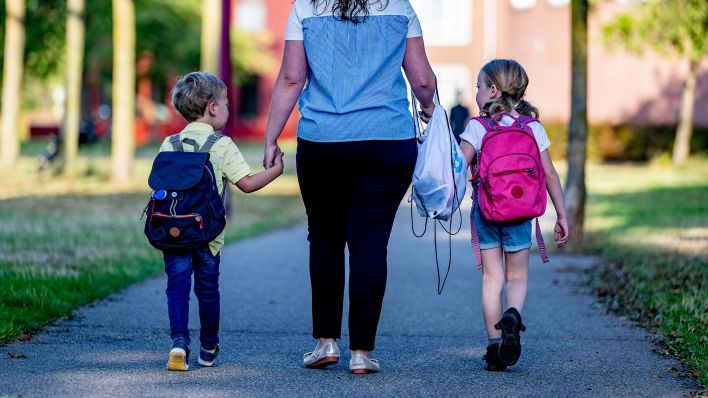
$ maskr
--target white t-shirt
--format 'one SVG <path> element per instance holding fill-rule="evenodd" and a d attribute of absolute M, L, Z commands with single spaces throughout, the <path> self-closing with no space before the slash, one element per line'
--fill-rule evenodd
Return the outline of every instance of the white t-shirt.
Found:
<path fill-rule="evenodd" d="M 391 0 L 372 2 L 367 17 L 356 24 L 341 19 L 332 9 L 336 4 L 336 0 L 294 0 L 285 33 L 285 41 L 302 41 L 307 59 L 307 82 L 299 98 L 300 119 L 298 125 L 298 138 L 316 142 L 342 142 L 372 140 L 400 140 L 414 138 L 413 121 L 409 112 L 408 93 L 402 70 L 408 38 L 422 36 L 421 26 L 414 10 L 408 0 Z"/>
<path fill-rule="evenodd" d="M 480 150 L 483 138 L 487 131 L 483 125 L 478 120 L 471 120 L 467 125 L 463 133 L 461 133 L 460 138 L 471 144 L 475 148 L 476 152 Z M 532 130 L 540 151 L 541 153 L 550 147 L 550 142 L 545 129 L 541 123 L 535 121 L 528 124 L 528 125 Z M 509 116 L 505 115 L 498 123 L 503 126 L 509 126 L 514 123 L 514 119 Z"/>
<path fill-rule="evenodd" d="M 318 2 L 318 7 L 309 0 L 295 0 L 286 26 L 285 35 L 285 40 L 297 40 L 301 41 L 304 39 L 303 30 L 303 21 L 308 18 L 327 17 L 334 17 L 332 9 L 334 2 Z M 369 16 L 405 16 L 408 20 L 408 30 L 406 38 L 419 37 L 423 36 L 421 26 L 418 18 L 413 8 L 408 0 L 389 0 L 385 8 L 381 9 L 380 4 L 372 5 L 369 9 Z"/>

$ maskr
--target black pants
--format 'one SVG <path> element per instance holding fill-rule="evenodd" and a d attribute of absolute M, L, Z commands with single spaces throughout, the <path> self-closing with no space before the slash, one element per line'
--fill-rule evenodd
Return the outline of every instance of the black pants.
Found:
<path fill-rule="evenodd" d="M 414 139 L 398 141 L 372 141 L 321 143 L 298 139 L 297 172 L 302 196 L 307 211 L 310 248 L 310 274 L 312 290 L 313 336 L 317 338 L 340 338 L 345 277 L 345 243 L 348 247 L 350 272 L 349 281 L 350 310 L 349 315 L 350 349 L 372 351 L 375 345 L 375 338 L 387 279 L 387 247 L 396 211 L 411 182 L 417 154 L 417 146 Z"/>

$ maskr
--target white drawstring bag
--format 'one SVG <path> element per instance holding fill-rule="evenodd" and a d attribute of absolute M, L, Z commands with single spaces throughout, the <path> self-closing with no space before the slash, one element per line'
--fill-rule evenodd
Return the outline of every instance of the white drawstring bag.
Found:
<path fill-rule="evenodd" d="M 440 104 L 436 92 L 435 103 L 435 109 L 425 130 L 421 132 L 420 123 L 415 95 L 411 95 L 418 146 L 418 154 L 413 177 L 411 198 L 415 204 L 420 216 L 437 220 L 448 221 L 460 207 L 466 191 L 467 175 L 463 154 L 451 130 L 446 110 Z"/>

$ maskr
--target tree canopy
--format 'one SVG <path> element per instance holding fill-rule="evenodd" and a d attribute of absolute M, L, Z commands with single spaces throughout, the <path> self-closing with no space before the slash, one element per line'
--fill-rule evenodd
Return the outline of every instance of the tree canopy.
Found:
<path fill-rule="evenodd" d="M 155 61 L 151 70 L 151 78 L 159 85 L 167 84 L 168 75 L 199 68 L 201 0 L 191 0 L 174 1 L 166 0 L 135 0 L 136 18 L 137 54 L 148 52 L 154 55 Z M 66 12 L 66 0 L 27 0 L 25 31 L 26 37 L 24 74 L 26 79 L 45 80 L 63 73 L 65 56 Z M 112 55 L 112 2 L 108 0 L 86 1 L 85 21 L 86 20 L 85 71 L 89 68 L 91 62 L 97 63 L 101 80 L 107 81 L 111 80 Z M 2 62 L 2 52 L 5 30 L 5 0 L 0 0 L 0 62 Z"/>
<path fill-rule="evenodd" d="M 693 127 L 693 119 L 699 62 L 708 54 L 708 0 L 646 0 L 630 13 L 621 14 L 603 28 L 605 42 L 610 48 L 618 43 L 635 54 L 641 54 L 648 48 L 652 48 L 657 54 L 668 55 L 673 54 L 688 60 L 689 69 L 685 81 L 680 109 L 680 113 L 673 151 L 673 163 L 680 166 L 690 154 L 690 145 Z"/>
<path fill-rule="evenodd" d="M 659 54 L 666 55 L 673 53 L 677 55 L 687 57 L 692 60 L 699 60 L 708 55 L 708 0 L 647 0 L 631 11 L 619 15 L 603 28 L 604 39 L 610 47 L 620 44 L 633 53 L 640 54 L 650 47 Z"/>
<path fill-rule="evenodd" d="M 44 80 L 58 72 L 63 62 L 65 49 L 66 15 L 66 0 L 27 0 L 25 16 L 25 65 L 24 69 L 26 78 L 36 78 Z M 0 0 L 0 62 L 2 62 L 5 37 L 5 31 L 6 9 L 4 0 Z M 2 77 L 2 68 L 0 68 L 0 80 Z"/>

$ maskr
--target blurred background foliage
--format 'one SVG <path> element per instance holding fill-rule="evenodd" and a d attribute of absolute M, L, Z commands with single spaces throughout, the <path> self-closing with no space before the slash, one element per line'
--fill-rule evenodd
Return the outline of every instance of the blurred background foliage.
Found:
<path fill-rule="evenodd" d="M 169 88 L 169 76 L 199 68 L 200 44 L 201 0 L 136 0 L 136 54 L 150 53 L 155 59 L 150 71 L 151 79 L 158 94 L 163 93 Z M 23 80 L 26 84 L 41 83 L 62 78 L 66 44 L 66 0 L 27 0 L 25 49 L 26 61 Z M 100 81 L 109 83 L 112 78 L 113 45 L 112 32 L 112 2 L 108 0 L 86 1 L 85 19 L 86 23 L 84 73 L 95 73 Z M 0 1 L 0 62 L 2 62 L 5 27 L 5 1 Z"/>
<path fill-rule="evenodd" d="M 615 162 L 619 161 L 644 162 L 659 159 L 668 158 L 673 148 L 676 125 L 604 124 L 590 124 L 588 135 L 588 159 L 593 162 Z M 566 123 L 552 122 L 543 122 L 552 144 L 549 150 L 553 159 L 565 159 L 567 154 L 568 127 Z M 697 156 L 702 156 L 708 152 L 708 129 L 701 127 L 694 126 L 691 141 L 691 153 Z"/>

